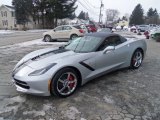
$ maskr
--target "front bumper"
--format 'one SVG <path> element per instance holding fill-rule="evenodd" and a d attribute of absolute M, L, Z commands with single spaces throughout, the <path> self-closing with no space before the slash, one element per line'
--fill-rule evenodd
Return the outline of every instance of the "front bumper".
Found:
<path fill-rule="evenodd" d="M 26 93 L 27 94 L 31 94 L 41 96 L 50 96 L 50 91 L 48 89 L 48 85 L 49 84 L 45 85 L 47 82 L 48 81 L 44 82 L 38 82 L 39 85 L 35 85 L 37 86 L 33 85 L 38 83 L 32 82 L 30 82 L 25 85 L 20 83 L 18 83 L 16 79 L 14 79 L 12 80 L 15 86 L 16 86 L 16 90 L 19 92 Z M 45 86 L 40 86 L 43 85 Z M 20 81 L 19 79 L 18 81 Z"/>
<path fill-rule="evenodd" d="M 42 74 L 44 75 L 34 76 L 28 76 L 28 72 L 29 73 L 28 71 L 32 71 L 34 70 L 32 69 L 27 66 L 25 67 L 21 70 L 16 73 L 12 76 L 13 78 L 13 80 L 12 80 L 17 89 L 17 91 L 24 93 L 37 95 L 42 96 L 50 96 L 50 92 L 48 82 L 52 79 L 48 76 L 50 75 Z"/>

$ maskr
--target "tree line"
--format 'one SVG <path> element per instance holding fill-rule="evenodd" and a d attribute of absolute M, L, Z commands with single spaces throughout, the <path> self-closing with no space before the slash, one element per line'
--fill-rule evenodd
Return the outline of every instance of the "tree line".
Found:
<path fill-rule="evenodd" d="M 57 25 L 57 21 L 58 19 L 69 18 L 74 18 L 75 16 L 75 11 L 77 7 L 75 4 L 77 0 L 12 0 L 12 3 L 15 8 L 15 12 L 17 23 L 17 24 L 21 24 L 25 26 L 26 23 L 32 18 L 36 25 L 37 20 L 39 24 L 40 20 L 42 23 L 43 29 L 46 25 L 46 27 L 56 27 Z"/>
<path fill-rule="evenodd" d="M 128 24 L 133 25 L 148 24 L 160 24 L 159 14 L 158 13 L 156 7 L 155 9 L 151 8 L 150 7 L 146 15 L 144 15 L 144 11 L 141 4 L 138 4 L 134 9 L 130 17 L 130 23 Z"/>

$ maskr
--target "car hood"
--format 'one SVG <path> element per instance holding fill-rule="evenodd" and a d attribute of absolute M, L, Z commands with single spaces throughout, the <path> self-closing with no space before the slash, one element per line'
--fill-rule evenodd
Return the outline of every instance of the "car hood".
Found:
<path fill-rule="evenodd" d="M 32 52 L 28 54 L 20 60 L 18 64 L 17 64 L 15 68 L 24 64 L 33 68 L 38 68 L 40 66 L 42 67 L 47 65 L 45 64 L 48 64 L 52 63 L 58 59 L 62 59 L 62 58 L 67 56 L 67 57 L 71 55 L 76 54 L 75 52 L 64 49 L 54 48 L 46 48 L 48 49 L 43 49 Z"/>
<path fill-rule="evenodd" d="M 68 62 L 70 62 L 70 60 L 74 61 L 83 59 L 85 58 L 86 60 L 86 57 L 81 57 L 83 56 L 87 56 L 87 58 L 93 56 L 92 54 L 87 53 L 83 54 L 85 53 L 76 53 L 73 51 L 68 50 L 64 49 L 54 48 L 55 49 L 51 48 L 46 48 L 48 49 L 44 49 L 32 52 L 24 57 L 16 66 L 15 68 L 19 67 L 20 66 L 26 65 L 34 69 L 40 69 L 46 67 L 46 66 L 51 64 L 54 63 L 65 62 L 63 61 Z M 79 57 L 76 57 L 77 56 Z"/>

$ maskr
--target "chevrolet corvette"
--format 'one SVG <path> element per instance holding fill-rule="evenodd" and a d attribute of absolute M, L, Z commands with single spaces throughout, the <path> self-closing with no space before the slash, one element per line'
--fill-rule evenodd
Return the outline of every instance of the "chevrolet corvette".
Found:
<path fill-rule="evenodd" d="M 141 40 L 136 38 L 123 37 L 120 35 L 113 33 L 104 33 L 98 32 L 100 33 L 89 33 L 82 37 L 76 39 L 70 42 L 66 45 L 58 48 L 48 48 L 35 51 L 30 53 L 20 60 L 15 67 L 12 74 L 13 79 L 13 83 L 14 83 L 18 91 L 29 94 L 44 96 L 55 95 L 59 97 L 67 97 L 73 94 L 79 86 L 83 85 L 87 82 L 95 78 L 108 73 L 115 70 L 123 68 L 129 68 L 136 69 L 140 67 L 144 58 L 146 53 L 147 47 L 145 40 Z"/>

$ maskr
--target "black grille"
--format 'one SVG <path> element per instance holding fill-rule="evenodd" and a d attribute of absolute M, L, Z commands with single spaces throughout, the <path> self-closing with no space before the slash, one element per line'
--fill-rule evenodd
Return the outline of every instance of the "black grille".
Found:
<path fill-rule="evenodd" d="M 15 79 L 13 80 L 15 80 L 15 84 L 21 87 L 26 89 L 30 89 L 30 87 L 26 84 L 28 83 Z"/>

